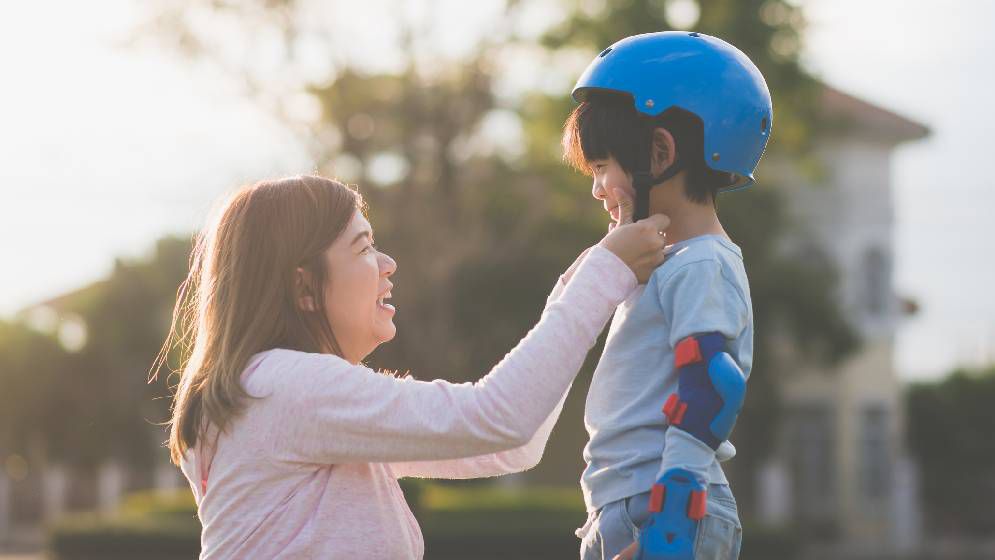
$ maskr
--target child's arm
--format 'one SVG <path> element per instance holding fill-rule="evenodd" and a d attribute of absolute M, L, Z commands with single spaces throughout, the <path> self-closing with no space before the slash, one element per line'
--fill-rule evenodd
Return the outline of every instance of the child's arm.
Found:
<path fill-rule="evenodd" d="M 728 342 L 739 337 L 750 321 L 748 304 L 732 281 L 724 276 L 721 264 L 712 259 L 685 264 L 659 285 L 661 304 L 670 311 L 671 322 L 669 343 L 675 350 L 679 381 L 678 393 L 671 397 L 668 418 L 672 428 L 666 431 L 665 448 L 659 475 L 673 468 L 683 468 L 707 480 L 706 474 L 723 442 L 734 424 L 739 405 L 732 401 L 741 400 L 745 389 L 745 379 L 734 357 L 728 353 Z M 730 445 L 722 446 L 721 459 L 724 452 L 728 457 Z"/>
<path fill-rule="evenodd" d="M 729 351 L 729 341 L 737 338 L 749 326 L 750 314 L 746 301 L 734 284 L 723 276 L 721 263 L 710 259 L 685 264 L 659 283 L 661 305 L 670 318 L 670 344 L 674 351 L 679 390 L 666 401 L 664 412 L 670 425 L 665 434 L 665 447 L 656 484 L 652 486 L 649 506 L 651 517 L 639 535 L 639 542 L 626 548 L 618 558 L 691 558 L 695 553 L 695 536 L 699 522 L 707 512 L 707 472 L 723 442 L 730 434 L 745 396 L 746 376 Z"/>

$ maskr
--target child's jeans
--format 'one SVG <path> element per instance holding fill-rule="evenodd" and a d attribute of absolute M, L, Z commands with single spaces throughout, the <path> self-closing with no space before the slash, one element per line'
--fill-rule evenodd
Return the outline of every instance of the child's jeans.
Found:
<path fill-rule="evenodd" d="M 648 508 L 650 492 L 646 492 L 607 504 L 598 511 L 590 513 L 584 527 L 577 530 L 577 536 L 581 538 L 580 560 L 609 560 L 639 538 L 640 529 L 650 517 Z M 742 528 L 735 499 L 728 484 L 708 484 L 706 516 L 699 522 L 695 542 L 695 560 L 736 560 L 739 555 L 742 538 Z"/>

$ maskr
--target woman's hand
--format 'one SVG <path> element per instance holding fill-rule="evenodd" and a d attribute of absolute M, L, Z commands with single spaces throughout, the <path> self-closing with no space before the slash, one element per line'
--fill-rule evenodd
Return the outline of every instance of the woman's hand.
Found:
<path fill-rule="evenodd" d="M 623 550 L 617 555 L 612 560 L 632 560 L 637 552 L 638 550 L 638 543 L 634 542 Z"/>
<path fill-rule="evenodd" d="M 617 224 L 609 228 L 609 233 L 601 240 L 600 245 L 611 251 L 628 265 L 634 272 L 640 284 L 646 283 L 653 272 L 664 261 L 665 231 L 670 226 L 670 219 L 662 214 L 656 214 L 636 223 L 632 223 L 633 207 L 632 199 L 616 188 L 614 194 L 619 203 L 619 218 Z"/>

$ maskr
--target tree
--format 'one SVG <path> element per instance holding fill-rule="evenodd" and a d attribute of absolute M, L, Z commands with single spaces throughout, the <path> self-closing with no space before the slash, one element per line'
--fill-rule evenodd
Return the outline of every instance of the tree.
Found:
<path fill-rule="evenodd" d="M 170 3 L 157 14 L 157 36 L 172 41 L 200 60 L 217 61 L 251 86 L 248 91 L 267 106 L 283 112 L 281 100 L 305 92 L 322 108 L 318 119 L 292 122 L 311 143 L 320 172 L 358 180 L 368 201 L 380 246 L 399 260 L 396 291 L 398 338 L 374 355 L 373 365 L 410 370 L 417 376 L 472 380 L 501 357 L 535 320 L 548 287 L 576 254 L 604 234 L 605 217 L 588 198 L 586 181 L 561 164 L 558 152 L 560 127 L 573 105 L 567 88 L 555 95 L 540 92 L 503 100 L 495 94 L 496 68 L 509 49 L 524 46 L 546 52 L 587 52 L 588 60 L 607 45 L 630 34 L 671 29 L 662 1 L 605 2 L 600 10 L 564 0 L 562 7 L 566 17 L 537 40 L 516 35 L 513 29 L 525 3 L 508 1 L 490 36 L 481 38 L 466 57 L 454 61 L 421 56 L 425 32 L 402 16 L 384 24 L 398 24 L 398 69 L 373 71 L 333 53 L 351 36 L 346 26 L 324 29 L 314 25 L 316 5 L 305 1 L 255 1 L 198 6 L 193 3 Z M 761 183 L 749 193 L 720 199 L 721 217 L 744 252 L 751 281 L 757 334 L 751 389 L 735 437 L 741 451 L 734 467 L 746 481 L 769 452 L 771 430 L 777 418 L 779 365 L 773 361 L 774 332 L 787 331 L 800 348 L 826 362 L 838 361 L 857 346 L 857 338 L 838 310 L 833 268 L 825 262 L 797 258 L 780 250 L 786 236 L 794 235 L 784 201 L 785 184 L 776 189 L 770 174 L 760 169 Z M 696 29 L 727 39 L 742 48 L 764 72 L 772 89 L 776 113 L 769 156 L 810 162 L 810 141 L 821 129 L 814 107 L 818 84 L 802 70 L 798 55 L 804 24 L 800 8 L 784 0 L 709 0 L 699 2 L 701 17 Z M 248 43 L 264 41 L 283 56 L 281 63 L 264 66 L 221 44 L 207 22 L 242 31 Z M 320 79 L 305 78 L 302 44 L 323 43 L 334 67 Z M 488 123 L 510 117 L 521 129 L 524 149 L 501 152 L 501 139 L 489 133 Z M 562 422 L 577 425 L 582 391 L 574 391 Z M 547 476 L 563 481 L 562 466 L 546 461 Z"/>
<path fill-rule="evenodd" d="M 0 434 L 0 457 L 15 453 L 43 461 L 50 452 L 55 452 L 59 444 L 68 441 L 73 421 L 63 413 L 73 411 L 67 405 L 71 400 L 71 393 L 65 386 L 72 379 L 68 356 L 54 337 L 44 334 L 18 323 L 0 323 Z M 39 449 L 38 442 L 48 442 L 47 448 Z"/>
<path fill-rule="evenodd" d="M 0 448 L 32 456 L 33 460 L 62 462 L 92 468 L 109 457 L 124 460 L 133 465 L 149 466 L 161 458 L 156 456 L 157 443 L 165 438 L 156 424 L 168 418 L 169 393 L 163 385 L 148 386 L 146 375 L 166 334 L 177 287 L 186 274 L 190 241 L 167 237 L 159 241 L 151 258 L 131 262 L 118 261 L 109 277 L 46 304 L 61 317 L 76 317 L 85 330 L 85 342 L 78 348 L 65 349 L 54 334 L 39 333 L 24 324 L 0 324 L 0 424 Z"/>
<path fill-rule="evenodd" d="M 991 514 L 991 505 L 995 500 L 995 440 L 991 436 L 991 427 L 995 425 L 995 366 L 981 371 L 957 370 L 941 381 L 915 383 L 908 388 L 906 396 L 908 422 L 907 445 L 919 466 L 922 496 L 926 517 L 926 525 L 933 535 L 958 535 L 989 536 L 995 528 L 995 521 Z"/>

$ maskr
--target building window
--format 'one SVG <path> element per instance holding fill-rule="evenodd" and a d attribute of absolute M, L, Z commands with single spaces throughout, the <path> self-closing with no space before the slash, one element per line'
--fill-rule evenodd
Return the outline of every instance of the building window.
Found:
<path fill-rule="evenodd" d="M 865 308 L 870 315 L 879 316 L 887 310 L 887 304 L 890 292 L 890 285 L 887 259 L 885 253 L 879 248 L 875 247 L 866 251 L 863 261 L 864 288 L 863 292 Z"/>
<path fill-rule="evenodd" d="M 861 495 L 869 501 L 879 501 L 890 495 L 891 464 L 890 459 L 889 412 L 885 405 L 876 404 L 865 407 L 861 416 L 860 439 L 858 453 L 860 469 Z"/>
<path fill-rule="evenodd" d="M 789 450 L 793 484 L 794 508 L 806 521 L 821 521 L 834 518 L 836 507 L 836 480 L 835 423 L 832 405 L 825 403 L 815 403 L 807 405 L 794 407 L 789 410 L 787 423 Z"/>

